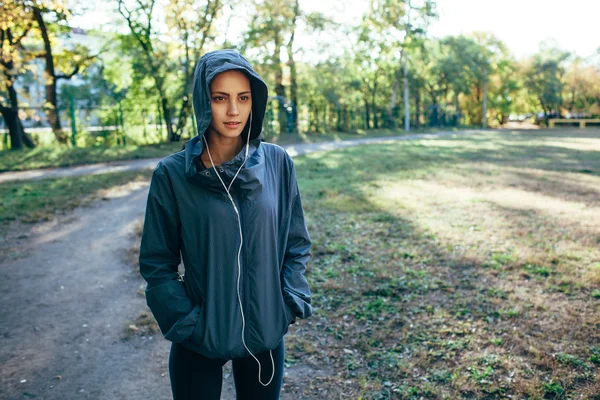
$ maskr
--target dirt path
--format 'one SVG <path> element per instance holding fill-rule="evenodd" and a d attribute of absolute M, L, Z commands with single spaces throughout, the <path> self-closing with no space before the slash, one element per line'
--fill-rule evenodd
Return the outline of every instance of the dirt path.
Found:
<path fill-rule="evenodd" d="M 0 330 L 0 363 L 2 371 L 0 385 L 0 399 L 70 399 L 74 398 L 97 399 L 131 399 L 170 398 L 168 374 L 165 356 L 168 344 L 165 340 L 136 337 L 124 340 L 128 321 L 133 321 L 145 306 L 144 298 L 135 295 L 140 282 L 139 274 L 125 262 L 123 251 L 132 245 L 135 223 L 142 217 L 147 193 L 147 183 L 134 188 L 120 197 L 97 203 L 94 207 L 77 209 L 73 214 L 51 223 L 39 225 L 24 244 L 18 250 L 27 257 L 4 262 L 1 268 L 0 283 L 2 324 Z"/>
<path fill-rule="evenodd" d="M 171 399 L 167 362 L 170 344 L 159 335 L 152 337 L 126 336 L 127 327 L 146 307 L 144 298 L 136 294 L 142 280 L 138 272 L 125 262 L 125 252 L 135 245 L 135 227 L 143 217 L 148 183 L 136 183 L 112 192 L 109 199 L 81 208 L 52 222 L 36 225 L 25 235 L 21 232 L 9 235 L 7 244 L 16 251 L 14 256 L 0 262 L 0 398 L 5 399 L 140 399 Z M 368 139 L 357 141 L 305 145 L 287 148 L 292 155 L 380 140 Z M 293 383 L 296 377 L 315 376 L 319 371 L 307 370 L 299 363 L 286 370 L 286 382 Z M 224 372 L 223 399 L 234 399 L 229 363 Z M 282 399 L 301 399 L 284 391 Z M 418 138 L 425 135 L 412 135 L 387 140 Z M 455 132 L 434 135 L 443 136 Z"/>

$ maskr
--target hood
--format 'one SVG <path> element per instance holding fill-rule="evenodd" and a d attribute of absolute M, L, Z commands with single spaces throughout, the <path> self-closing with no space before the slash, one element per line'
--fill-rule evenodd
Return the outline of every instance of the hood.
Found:
<path fill-rule="evenodd" d="M 249 139 L 249 158 L 260 145 L 262 137 L 262 127 L 268 99 L 268 91 L 267 86 L 260 76 L 256 73 L 247 60 L 234 50 L 217 50 L 204 54 L 198 61 L 195 68 L 193 82 L 193 107 L 197 130 L 197 135 L 185 144 L 185 172 L 187 177 L 194 177 L 197 173 L 197 158 L 202 154 L 204 147 L 203 136 L 211 124 L 212 116 L 210 101 L 210 83 L 217 74 L 230 70 L 241 70 L 249 77 L 252 95 L 252 118 L 251 135 Z M 222 164 L 222 168 L 238 168 L 244 160 L 245 147 L 231 160 Z M 241 135 L 247 135 L 246 128 Z"/>

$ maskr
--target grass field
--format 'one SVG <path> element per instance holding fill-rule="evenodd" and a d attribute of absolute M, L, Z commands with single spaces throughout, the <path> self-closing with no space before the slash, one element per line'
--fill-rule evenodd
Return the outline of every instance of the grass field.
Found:
<path fill-rule="evenodd" d="M 45 168 L 64 167 L 112 161 L 163 157 L 181 150 L 183 143 L 164 143 L 155 145 L 139 146 L 107 147 L 103 146 L 74 148 L 53 146 L 54 147 L 39 147 L 31 150 L 27 149 L 16 151 L 5 150 L 0 152 L 0 172 L 27 170 Z"/>
<path fill-rule="evenodd" d="M 309 375 L 302 385 L 286 386 L 286 391 L 312 398 L 342 399 L 501 398 L 537 399 L 600 398 L 600 131 L 489 132 L 477 135 L 356 147 L 298 157 L 296 162 L 309 228 L 314 244 L 307 276 L 313 290 L 315 311 L 311 319 L 292 326 L 286 348 L 288 364 L 301 363 L 321 372 Z"/>
<path fill-rule="evenodd" d="M 149 182 L 153 170 L 143 170 L 141 171 L 123 172 L 39 180 L 7 182 L 0 185 L 0 228 L 4 233 L 13 221 L 25 223 L 31 223 L 52 220 L 57 214 L 67 212 L 79 206 L 88 204 L 104 196 L 103 190 L 134 182 Z"/>
<path fill-rule="evenodd" d="M 109 147 L 105 146 L 85 147 L 49 146 L 17 151 L 4 150 L 0 152 L 0 172 L 29 170 L 43 168 L 65 167 L 103 162 L 138 159 L 164 157 L 182 149 L 186 141 L 172 143 L 167 143 L 139 146 L 134 145 Z M 302 133 L 298 135 L 290 135 L 284 134 L 273 138 L 272 142 L 282 145 L 300 143 L 311 143 L 338 140 L 398 135 L 404 134 L 404 131 L 386 129 L 368 130 L 360 130 L 353 132 L 333 132 L 320 134 L 312 133 Z M 425 132 L 425 130 L 415 130 L 410 133 Z M 426 132 L 435 132 L 435 129 L 428 129 Z"/>

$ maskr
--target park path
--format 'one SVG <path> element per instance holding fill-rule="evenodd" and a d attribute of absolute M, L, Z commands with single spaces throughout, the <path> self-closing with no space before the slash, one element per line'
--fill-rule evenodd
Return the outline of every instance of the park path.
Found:
<path fill-rule="evenodd" d="M 138 400 L 171 398 L 168 370 L 169 343 L 160 334 L 152 336 L 126 335 L 127 327 L 147 308 L 144 297 L 136 293 L 143 283 L 138 271 L 126 262 L 125 253 L 136 245 L 135 230 L 143 218 L 148 187 L 148 182 L 138 182 L 111 189 L 104 199 L 86 207 L 81 207 L 52 221 L 35 225 L 27 231 L 8 234 L 5 245 L 13 251 L 0 262 L 0 399 L 69 399 Z M 381 139 L 365 139 L 341 142 L 290 146 L 286 149 L 293 155 L 360 144 L 443 136 L 457 133 L 449 132 L 432 135 L 415 135 Z M 47 171 L 45 176 L 70 176 L 101 171 L 109 172 L 114 164 L 86 169 L 82 167 Z M 299 376 L 314 376 L 324 371 L 308 370 L 299 363 L 286 370 L 285 382 L 292 385 Z M 222 398 L 227 400 L 235 398 L 229 362 L 226 367 Z M 151 168 L 156 160 L 122 164 L 134 168 Z M 18 179 L 35 179 L 41 176 L 12 173 Z M 292 395 L 283 391 L 281 399 L 292 400 Z"/>
<path fill-rule="evenodd" d="M 112 172 L 120 172 L 154 168 L 161 158 L 152 158 L 150 159 L 128 160 L 93 164 L 71 167 L 43 169 L 0 173 L 0 183 L 21 180 L 31 180 L 86 175 L 100 174 Z M 393 136 L 373 138 L 364 138 L 349 140 L 343 140 L 330 142 L 286 145 L 282 146 L 293 156 L 300 154 L 318 151 L 333 149 L 361 144 L 378 143 L 397 140 L 411 140 L 423 138 L 431 138 L 459 134 L 470 133 L 474 131 L 462 131 L 460 132 L 443 132 L 427 134 L 415 134 L 399 136 Z"/>

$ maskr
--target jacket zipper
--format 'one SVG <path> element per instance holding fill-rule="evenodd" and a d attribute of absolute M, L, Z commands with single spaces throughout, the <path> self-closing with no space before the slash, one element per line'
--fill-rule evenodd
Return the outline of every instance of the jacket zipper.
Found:
<path fill-rule="evenodd" d="M 245 242 L 248 238 L 244 238 L 242 245 L 242 249 L 240 253 L 240 298 L 242 305 L 244 309 L 244 315 L 248 321 L 247 314 L 245 297 L 246 291 L 245 266 L 246 268 L 245 258 L 246 260 L 246 247 Z M 241 230 L 243 235 L 246 230 L 245 229 L 244 220 L 242 216 L 242 203 L 239 194 L 237 190 L 235 190 L 235 197 L 237 201 L 238 205 L 237 204 L 239 214 Z"/>

